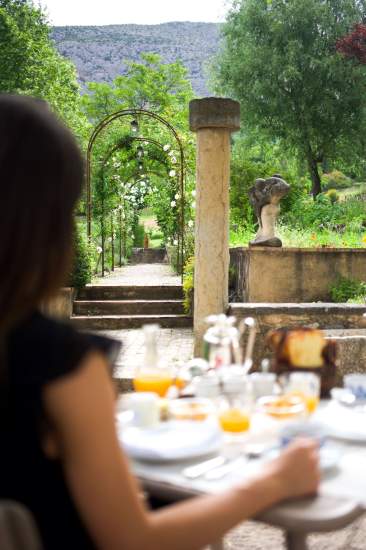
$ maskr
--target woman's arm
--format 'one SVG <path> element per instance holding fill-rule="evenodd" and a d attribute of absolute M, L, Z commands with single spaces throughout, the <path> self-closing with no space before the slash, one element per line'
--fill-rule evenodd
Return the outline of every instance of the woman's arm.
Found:
<path fill-rule="evenodd" d="M 108 375 L 104 358 L 98 354 L 91 354 L 73 374 L 46 387 L 44 397 L 47 411 L 55 427 L 58 446 L 67 481 L 78 510 L 98 548 L 105 550 L 140 550 L 144 548 L 151 550 L 197 550 L 218 539 L 228 530 L 241 521 L 253 516 L 282 499 L 316 492 L 319 480 L 315 444 L 308 442 L 299 443 L 270 465 L 263 474 L 221 495 L 200 497 L 154 512 L 147 511 L 141 501 L 136 480 L 130 473 L 127 461 L 120 448 L 115 429 L 115 400 L 114 391 Z M 301 472 L 300 479 L 296 472 Z"/>

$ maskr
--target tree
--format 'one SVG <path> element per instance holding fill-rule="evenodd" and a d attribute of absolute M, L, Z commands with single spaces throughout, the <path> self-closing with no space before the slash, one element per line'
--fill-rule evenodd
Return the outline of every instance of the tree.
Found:
<path fill-rule="evenodd" d="M 189 100 L 193 98 L 192 86 L 187 78 L 187 69 L 179 62 L 167 64 L 162 63 L 159 55 L 148 53 L 141 53 L 141 62 L 127 62 L 127 74 L 116 77 L 111 85 L 103 83 L 88 83 L 87 87 L 90 94 L 83 96 L 83 105 L 88 118 L 95 123 L 104 117 L 120 109 L 145 109 L 174 120 L 175 125 L 187 127 L 188 107 Z"/>
<path fill-rule="evenodd" d="M 41 9 L 34 6 L 30 0 L 0 0 L 0 93 L 16 93 L 35 96 L 48 101 L 52 107 L 74 131 L 81 141 L 85 140 L 88 133 L 88 123 L 80 108 L 80 90 L 77 81 L 75 68 L 72 63 L 61 56 L 57 51 L 49 35 L 49 29 L 46 18 Z"/>
<path fill-rule="evenodd" d="M 346 64 L 336 49 L 337 41 L 366 16 L 366 2 L 361 0 L 235 0 L 223 30 L 224 42 L 217 61 L 216 78 L 220 89 L 238 99 L 242 104 L 243 125 L 266 134 L 269 138 L 280 140 L 290 154 L 295 152 L 302 161 L 306 160 L 312 183 L 312 193 L 314 197 L 321 192 L 320 164 L 351 157 L 363 150 L 363 140 L 366 100 L 366 73 L 354 64 Z"/>

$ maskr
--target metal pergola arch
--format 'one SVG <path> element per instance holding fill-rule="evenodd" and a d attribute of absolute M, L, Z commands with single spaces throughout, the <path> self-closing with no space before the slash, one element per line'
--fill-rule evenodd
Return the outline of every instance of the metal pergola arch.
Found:
<path fill-rule="evenodd" d="M 100 133 L 114 121 L 124 117 L 132 117 L 134 121 L 140 117 L 146 117 L 157 121 L 165 126 L 172 134 L 177 144 L 179 151 L 179 162 L 180 166 L 178 180 L 180 195 L 180 207 L 178 210 L 179 233 L 178 234 L 178 269 L 181 275 L 183 274 L 184 252 L 184 208 L 185 204 L 184 191 L 184 171 L 185 161 L 184 152 L 181 140 L 173 126 L 166 120 L 159 115 L 150 111 L 143 109 L 124 109 L 107 116 L 95 127 L 89 141 L 87 151 L 86 189 L 87 193 L 87 231 L 88 239 L 91 240 L 92 230 L 92 204 L 91 181 L 92 167 L 91 163 L 94 144 Z M 163 149 L 163 145 L 156 140 L 147 137 L 131 136 L 134 141 L 149 142 Z M 116 144 L 108 154 L 108 158 L 112 157 L 113 152 L 123 148 L 123 144 Z"/>

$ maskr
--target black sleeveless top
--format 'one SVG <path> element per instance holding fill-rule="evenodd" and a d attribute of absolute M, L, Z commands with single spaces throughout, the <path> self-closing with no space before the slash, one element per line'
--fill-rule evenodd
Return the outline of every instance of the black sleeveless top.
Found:
<path fill-rule="evenodd" d="M 75 507 L 65 481 L 60 461 L 49 459 L 42 450 L 42 430 L 48 425 L 42 397 L 42 391 L 46 385 L 68 375 L 77 369 L 84 356 L 93 349 L 104 352 L 112 364 L 116 358 L 119 348 L 119 343 L 102 337 L 77 332 L 71 326 L 48 318 L 36 312 L 11 331 L 6 343 L 7 393 L 9 397 L 5 421 L 1 423 L 0 438 L 0 499 L 12 499 L 25 504 L 33 514 L 36 521 L 46 550 L 64 550 L 71 547 L 80 550 L 95 548 Z"/>

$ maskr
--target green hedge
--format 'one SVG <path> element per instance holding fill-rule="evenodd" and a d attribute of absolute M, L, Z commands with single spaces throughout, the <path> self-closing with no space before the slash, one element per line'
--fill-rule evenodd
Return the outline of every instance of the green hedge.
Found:
<path fill-rule="evenodd" d="M 74 240 L 74 253 L 72 269 L 69 280 L 69 285 L 77 289 L 81 289 L 87 284 L 91 282 L 92 275 L 91 256 L 89 248 L 85 238 L 82 237 L 78 231 L 75 231 Z"/>

